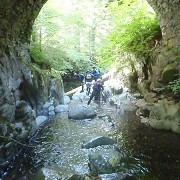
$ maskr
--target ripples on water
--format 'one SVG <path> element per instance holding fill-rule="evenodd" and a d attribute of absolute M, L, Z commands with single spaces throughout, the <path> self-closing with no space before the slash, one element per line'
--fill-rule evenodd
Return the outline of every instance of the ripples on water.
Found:
<path fill-rule="evenodd" d="M 125 113 L 119 112 L 112 108 L 101 109 L 101 113 L 105 113 L 111 116 L 114 126 L 108 120 L 98 117 L 92 120 L 69 120 L 66 115 L 62 115 L 55 118 L 43 129 L 39 133 L 30 144 L 36 147 L 30 151 L 26 149 L 24 154 L 20 155 L 21 162 L 14 164 L 11 171 L 9 173 L 4 179 L 28 179 L 32 173 L 36 172 L 39 167 L 46 167 L 54 170 L 60 174 L 64 178 L 73 173 L 82 174 L 88 173 L 89 170 L 88 165 L 88 151 L 98 151 L 98 148 L 89 150 L 80 148 L 84 142 L 90 140 L 98 136 L 108 136 L 114 139 L 117 143 L 117 147 L 123 156 L 121 164 L 121 172 L 126 174 L 133 179 L 172 180 L 180 179 L 180 146 L 179 135 L 167 131 L 155 130 L 141 123 L 135 113 L 130 111 Z"/>

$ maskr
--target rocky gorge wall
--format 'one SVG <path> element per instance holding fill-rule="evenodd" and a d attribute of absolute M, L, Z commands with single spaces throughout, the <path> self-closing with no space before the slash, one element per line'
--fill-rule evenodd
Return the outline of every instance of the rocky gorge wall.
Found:
<path fill-rule="evenodd" d="M 167 96 L 163 94 L 159 94 L 156 89 L 165 87 L 169 82 L 180 79 L 180 24 L 180 14 L 179 10 L 180 8 L 180 4 L 179 0 L 172 1 L 164 0 L 148 0 L 149 4 L 153 7 L 158 17 L 162 34 L 162 38 L 159 42 L 157 39 L 155 46 L 153 50 L 150 54 L 150 59 L 148 64 L 146 64 L 146 70 L 147 74 L 145 79 L 145 75 L 142 70 L 138 70 L 138 87 L 145 99 L 138 102 L 138 107 L 140 107 L 139 114 L 149 122 L 151 126 L 157 129 L 161 129 L 172 130 L 173 132 L 180 133 L 180 107 L 179 96 L 174 97 Z"/>
<path fill-rule="evenodd" d="M 1 54 L 0 69 L 0 137 L 1 141 L 0 148 L 0 166 L 2 169 L 6 168 L 14 153 L 16 148 L 22 147 L 17 141 L 22 143 L 27 141 L 38 129 L 38 125 L 36 122 L 36 117 L 42 114 L 43 112 L 42 108 L 45 103 L 54 100 L 52 105 L 56 106 L 63 103 L 63 93 L 64 93 L 62 80 L 61 77 L 57 78 L 52 77 L 46 72 L 39 71 L 37 67 L 30 67 L 28 62 L 30 59 L 29 54 L 27 50 L 27 45 L 22 45 L 19 50 L 24 56 L 19 60 L 15 54 L 13 49 L 10 49 L 10 54 Z"/>
<path fill-rule="evenodd" d="M 51 77 L 49 71 L 43 71 L 39 69 L 31 63 L 31 59 L 29 51 L 29 45 L 31 32 L 33 23 L 46 0 L 24 0 L 20 1 L 16 0 L 12 1 L 2 0 L 0 7 L 0 143 L 0 175 L 5 171 L 13 157 L 17 149 L 22 147 L 22 143 L 26 144 L 26 141 L 37 131 L 38 127 L 36 121 L 36 117 L 42 113 L 42 107 L 44 103 L 53 100 L 53 106 L 63 103 L 63 95 L 64 91 L 61 77 L 57 78 Z"/>

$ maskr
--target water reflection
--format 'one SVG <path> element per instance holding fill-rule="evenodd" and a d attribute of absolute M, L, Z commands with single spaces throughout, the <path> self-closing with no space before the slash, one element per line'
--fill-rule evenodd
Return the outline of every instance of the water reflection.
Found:
<path fill-rule="evenodd" d="M 153 129 L 142 124 L 141 124 L 136 116 L 131 116 L 127 115 L 124 115 L 123 120 L 124 123 L 120 123 L 119 128 L 117 128 L 117 139 L 119 139 L 120 145 L 127 157 L 125 161 L 126 164 L 130 164 L 130 166 L 134 166 L 136 170 L 135 175 L 136 177 L 144 179 L 180 179 L 180 146 L 179 135 L 170 132 L 158 130 Z"/>
<path fill-rule="evenodd" d="M 180 179 L 180 146 L 179 135 L 165 131 L 155 130 L 141 123 L 133 111 L 128 111 L 123 113 L 109 107 L 107 109 L 101 109 L 101 114 L 108 114 L 111 118 L 112 122 L 110 122 L 108 118 L 96 118 L 92 120 L 79 120 L 77 121 L 69 120 L 65 114 L 57 117 L 53 120 L 44 128 L 32 142 L 35 147 L 31 153 L 27 150 L 25 154 L 29 156 L 29 162 L 22 161 L 21 172 L 17 164 L 13 166 L 13 170 L 3 179 L 25 179 L 40 167 L 44 167 L 49 168 L 60 174 L 64 179 L 73 173 L 84 174 L 89 172 L 88 163 L 88 151 L 98 151 L 98 147 L 96 150 L 90 149 L 91 150 L 83 149 L 82 146 L 83 142 L 100 136 L 108 136 L 114 139 L 117 143 L 117 147 L 123 157 L 121 163 L 120 172 L 136 179 L 164 179 L 171 179 L 173 180 Z"/>

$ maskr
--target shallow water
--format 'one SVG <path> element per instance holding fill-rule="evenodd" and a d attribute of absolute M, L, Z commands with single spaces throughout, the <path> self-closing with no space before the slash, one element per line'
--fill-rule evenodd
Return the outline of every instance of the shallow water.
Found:
<path fill-rule="evenodd" d="M 121 173 L 125 174 L 132 179 L 173 180 L 180 179 L 180 136 L 176 134 L 167 131 L 155 130 L 148 126 L 141 123 L 139 119 L 135 114 L 135 112 L 130 110 L 132 108 L 117 108 L 105 105 L 98 109 L 98 115 L 95 119 L 79 120 L 68 120 L 66 113 L 58 116 L 49 122 L 47 126 L 39 132 L 37 136 L 31 140 L 31 145 L 36 146 L 33 148 L 25 149 L 17 158 L 20 162 L 16 164 L 17 160 L 12 166 L 11 169 L 3 179 L 27 179 L 41 167 L 45 167 L 56 171 L 64 179 L 73 174 L 84 174 L 89 173 L 88 162 L 88 154 L 92 151 L 97 151 L 101 148 L 85 149 L 82 148 L 83 143 L 99 136 L 107 136 L 113 139 L 117 142 L 116 146 L 120 151 L 123 156 L 121 163 Z M 111 178 L 106 178 L 103 180 L 111 180 Z M 124 104 L 124 107 L 129 105 Z M 105 148 L 108 150 L 108 146 Z"/>

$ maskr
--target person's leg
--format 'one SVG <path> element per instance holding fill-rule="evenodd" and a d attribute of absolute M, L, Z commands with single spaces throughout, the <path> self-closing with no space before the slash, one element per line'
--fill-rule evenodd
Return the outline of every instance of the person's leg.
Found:
<path fill-rule="evenodd" d="M 94 100 L 97 101 L 98 99 L 98 92 L 96 90 L 94 94 L 95 98 Z"/>
<path fill-rule="evenodd" d="M 96 92 L 95 96 L 95 100 L 99 105 L 100 101 L 100 92 Z"/>
<path fill-rule="evenodd" d="M 88 96 L 89 86 L 89 82 L 86 82 L 86 93 Z"/>
<path fill-rule="evenodd" d="M 89 105 L 94 96 L 94 93 L 92 93 L 89 100 L 87 104 Z"/>
<path fill-rule="evenodd" d="M 82 88 L 81 92 L 84 92 L 84 84 L 85 83 L 81 82 L 81 86 Z"/>
<path fill-rule="evenodd" d="M 87 85 L 87 95 L 89 95 L 91 90 L 92 82 L 88 82 Z"/>
<path fill-rule="evenodd" d="M 90 82 L 89 90 L 89 94 L 91 94 L 92 84 L 92 82 Z"/>

